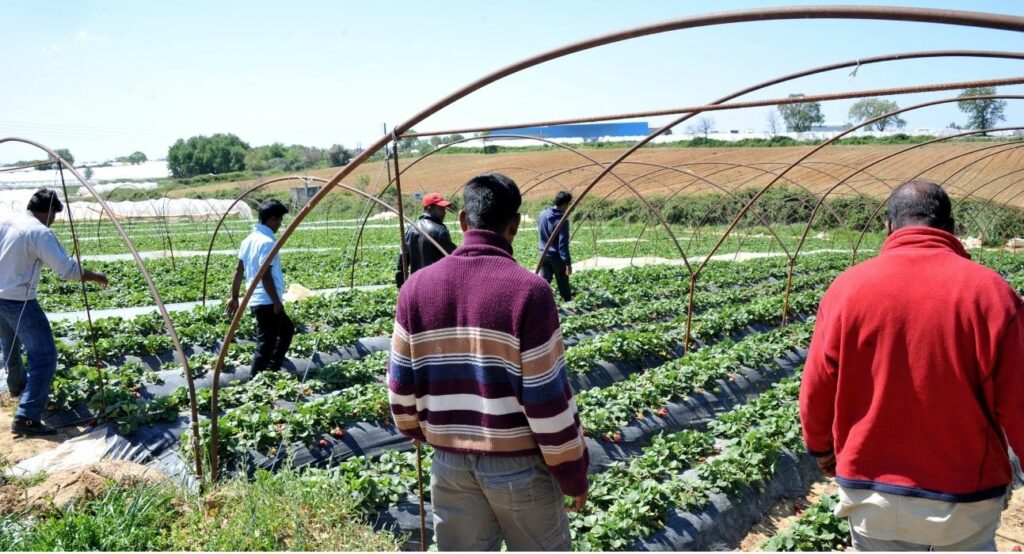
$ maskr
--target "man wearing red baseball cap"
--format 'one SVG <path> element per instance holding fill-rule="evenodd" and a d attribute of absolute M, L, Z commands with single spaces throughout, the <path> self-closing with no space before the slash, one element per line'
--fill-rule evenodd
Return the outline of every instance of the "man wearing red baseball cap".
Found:
<path fill-rule="evenodd" d="M 423 197 L 422 203 L 425 210 L 416 223 L 421 230 L 443 248 L 444 252 L 440 251 L 435 244 L 420 234 L 415 227 L 409 226 L 405 235 L 408 256 L 406 263 L 410 275 L 414 272 L 441 259 L 447 254 L 455 250 L 456 246 L 451 239 L 448 229 L 443 223 L 447 209 L 453 204 L 438 193 L 432 192 Z M 398 258 L 396 273 L 396 284 L 400 288 L 404 282 L 402 254 Z"/>

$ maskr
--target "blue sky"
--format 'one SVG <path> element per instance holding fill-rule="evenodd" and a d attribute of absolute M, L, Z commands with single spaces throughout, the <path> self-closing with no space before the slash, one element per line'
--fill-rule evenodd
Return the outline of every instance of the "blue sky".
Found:
<path fill-rule="evenodd" d="M 766 2 L 597 1 L 295 2 L 226 1 L 222 2 L 33 1 L 9 0 L 0 3 L 0 62 L 5 78 L 0 90 L 0 136 L 26 136 L 56 147 L 69 147 L 79 161 L 100 160 L 141 150 L 151 157 L 163 157 L 175 138 L 230 131 L 255 146 L 276 141 L 320 146 L 369 144 L 381 134 L 381 124 L 395 124 L 472 80 L 522 58 L 584 38 L 642 24 L 701 13 L 773 5 Z M 747 23 L 677 32 L 606 46 L 533 68 L 483 89 L 417 126 L 421 130 L 505 123 L 666 108 L 704 103 L 734 90 L 785 73 L 842 60 L 896 52 L 939 49 L 1024 50 L 1024 35 L 929 24 L 819 20 Z M 808 94 L 1020 75 L 1021 61 L 951 59 L 901 62 L 862 68 L 854 79 L 843 71 L 797 81 L 754 94 L 754 98 L 774 98 L 798 91 Z M 1024 3 L 1015 1 L 881 1 L 871 3 L 961 9 L 1024 15 Z M 714 114 L 717 129 L 763 129 L 767 107 Z M 965 120 L 952 104 L 906 115 L 910 128 L 943 126 Z M 823 104 L 827 122 L 844 122 L 852 100 Z M 31 150 L 0 145 L 0 162 L 37 156 Z M 1021 124 L 1024 114 L 1021 101 L 1010 101 L 1007 124 Z M 952 94 L 936 93 L 896 97 L 903 106 Z M 780 0 L 785 5 L 820 3 Z M 1001 92 L 1024 93 L 1020 85 Z"/>

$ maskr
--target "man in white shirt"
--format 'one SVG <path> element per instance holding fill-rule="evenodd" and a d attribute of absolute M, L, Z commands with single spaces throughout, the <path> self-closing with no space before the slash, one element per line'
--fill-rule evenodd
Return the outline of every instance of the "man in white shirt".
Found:
<path fill-rule="evenodd" d="M 41 417 L 46 406 L 57 363 L 57 353 L 50 325 L 36 298 L 41 266 L 47 264 L 61 279 L 92 281 L 105 288 L 109 282 L 104 274 L 80 268 L 79 264 L 66 253 L 50 227 L 63 206 L 54 190 L 40 189 L 29 200 L 27 213 L 0 216 L 0 347 L 7 372 L 7 384 L 11 395 L 21 399 L 10 429 L 16 435 L 52 435 L 57 431 L 41 422 Z M 22 366 L 21 346 L 27 350 L 28 370 Z"/>
<path fill-rule="evenodd" d="M 265 370 L 280 370 L 294 334 L 294 324 L 283 308 L 284 279 L 280 256 L 276 254 L 269 270 L 264 275 L 255 289 L 250 301 L 250 310 L 256 321 L 256 348 L 252 364 L 251 377 Z M 240 247 L 238 260 L 232 286 L 231 297 L 227 306 L 229 314 L 234 314 L 238 307 L 238 301 L 243 275 L 247 283 L 251 283 L 258 270 L 268 257 L 276 241 L 275 234 L 282 224 L 284 215 L 288 212 L 287 207 L 277 200 L 269 200 L 262 203 L 259 210 L 260 224 L 256 225 L 252 233 L 244 239 Z"/>

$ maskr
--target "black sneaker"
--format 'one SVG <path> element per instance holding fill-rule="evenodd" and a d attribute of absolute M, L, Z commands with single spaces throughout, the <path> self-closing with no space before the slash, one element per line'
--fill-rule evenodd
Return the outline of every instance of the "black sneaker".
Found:
<path fill-rule="evenodd" d="M 45 424 L 40 420 L 33 420 L 25 418 L 16 417 L 11 425 L 11 431 L 13 435 L 30 436 L 47 436 L 57 434 L 57 430 Z"/>

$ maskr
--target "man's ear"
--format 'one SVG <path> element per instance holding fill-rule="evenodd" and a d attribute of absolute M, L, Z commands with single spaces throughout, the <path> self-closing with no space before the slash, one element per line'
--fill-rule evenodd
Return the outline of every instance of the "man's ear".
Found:
<path fill-rule="evenodd" d="M 521 222 L 521 214 L 517 213 L 513 219 L 510 223 L 507 231 L 510 238 L 515 237 L 518 232 L 519 227 Z"/>
<path fill-rule="evenodd" d="M 468 227 L 468 220 L 466 212 L 464 210 L 460 210 L 459 215 L 459 222 L 463 233 L 467 232 L 469 228 Z"/>
<path fill-rule="evenodd" d="M 886 219 L 886 222 L 885 227 L 887 235 L 891 235 L 893 231 L 892 223 L 891 220 Z"/>

